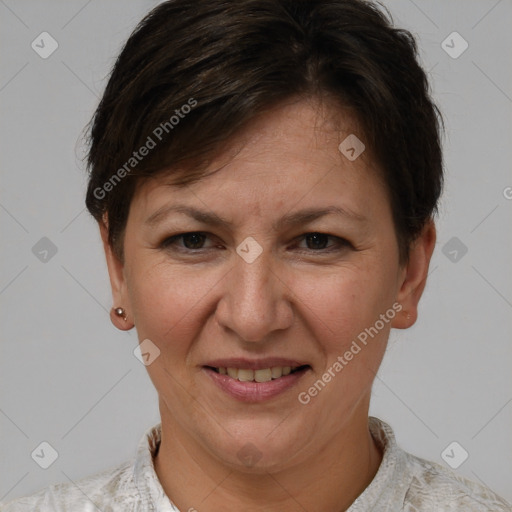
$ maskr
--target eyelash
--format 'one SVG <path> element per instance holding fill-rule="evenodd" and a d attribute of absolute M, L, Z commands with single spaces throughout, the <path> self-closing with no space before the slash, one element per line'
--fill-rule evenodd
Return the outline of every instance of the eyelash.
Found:
<path fill-rule="evenodd" d="M 174 235 L 165 239 L 160 245 L 161 248 L 189 254 L 200 253 L 205 252 L 215 247 L 208 248 L 190 249 L 182 247 L 178 248 L 176 244 L 180 239 L 183 241 L 185 236 L 190 235 L 199 235 L 208 237 L 208 233 L 202 232 L 187 232 L 175 235 Z M 332 235 L 320 232 L 308 232 L 297 238 L 304 239 L 309 235 L 318 235 L 335 240 L 338 247 L 333 249 L 332 246 L 324 249 L 306 249 L 301 252 L 310 252 L 314 253 L 327 254 L 348 249 L 354 249 L 354 247 L 348 240 Z"/>

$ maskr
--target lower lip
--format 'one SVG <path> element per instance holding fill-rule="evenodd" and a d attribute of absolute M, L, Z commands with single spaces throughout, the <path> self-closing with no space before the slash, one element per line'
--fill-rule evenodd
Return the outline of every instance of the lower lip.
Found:
<path fill-rule="evenodd" d="M 207 367 L 203 367 L 203 370 L 218 387 L 232 397 L 240 401 L 247 402 L 262 402 L 270 399 L 282 393 L 296 385 L 305 373 L 310 369 L 309 367 L 267 382 L 243 382 L 225 375 L 219 373 Z"/>

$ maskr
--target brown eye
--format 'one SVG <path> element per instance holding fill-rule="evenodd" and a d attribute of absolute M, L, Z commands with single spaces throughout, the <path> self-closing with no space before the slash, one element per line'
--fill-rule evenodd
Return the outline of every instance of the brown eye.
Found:
<path fill-rule="evenodd" d="M 181 236 L 184 242 L 184 246 L 188 249 L 197 249 L 201 248 L 206 238 L 204 234 L 200 233 L 189 233 Z"/>
<path fill-rule="evenodd" d="M 308 248 L 316 250 L 321 249 L 325 249 L 327 246 L 329 240 L 329 236 L 325 234 L 321 233 L 311 233 L 305 235 L 305 239 L 308 246 Z"/>
<path fill-rule="evenodd" d="M 205 241 L 208 237 L 205 233 L 197 232 L 191 232 L 189 233 L 184 233 L 170 237 L 164 240 L 161 245 L 164 248 L 170 248 L 178 250 L 188 250 L 192 251 L 197 250 L 204 249 L 203 245 Z"/>
<path fill-rule="evenodd" d="M 342 249 L 353 246 L 346 240 L 336 236 L 323 233 L 314 232 L 305 234 L 301 237 L 306 243 L 307 249 L 314 252 L 328 252 Z M 328 246 L 329 240 L 333 240 L 335 242 Z"/>

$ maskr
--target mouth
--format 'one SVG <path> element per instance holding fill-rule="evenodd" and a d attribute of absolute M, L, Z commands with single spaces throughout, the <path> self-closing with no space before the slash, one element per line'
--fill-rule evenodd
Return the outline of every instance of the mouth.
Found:
<path fill-rule="evenodd" d="M 254 370 L 249 368 L 219 367 L 214 367 L 206 366 L 204 367 L 215 372 L 220 375 L 226 375 L 233 379 L 243 382 L 256 382 L 260 383 L 269 382 L 283 377 L 292 374 L 308 369 L 310 365 L 295 366 L 297 367 L 285 366 L 276 366 Z"/>
<path fill-rule="evenodd" d="M 257 369 L 231 366 L 207 366 L 202 367 L 203 371 L 209 378 L 209 382 L 229 396 L 239 401 L 256 403 L 269 400 L 280 395 L 296 386 L 303 376 L 312 369 L 310 365 L 282 366 L 271 366 Z"/>

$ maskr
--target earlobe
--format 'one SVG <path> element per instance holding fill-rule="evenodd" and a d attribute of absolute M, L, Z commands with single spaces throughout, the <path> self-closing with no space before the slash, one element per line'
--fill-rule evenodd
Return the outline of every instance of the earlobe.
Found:
<path fill-rule="evenodd" d="M 405 329 L 411 326 L 416 322 L 418 314 L 418 304 L 424 290 L 428 273 L 429 266 L 435 245 L 436 237 L 435 225 L 433 220 L 429 220 L 418 237 L 413 243 L 410 249 L 408 262 L 401 273 L 398 294 L 396 299 L 402 306 L 401 312 L 393 320 L 392 327 L 401 329 Z"/>
<path fill-rule="evenodd" d="M 110 317 L 112 324 L 120 330 L 130 330 L 134 326 L 133 322 L 129 322 L 125 309 L 120 307 L 112 307 L 110 311 Z"/>
<path fill-rule="evenodd" d="M 114 306 L 110 311 L 110 317 L 114 326 L 121 330 L 129 330 L 133 328 L 134 324 L 129 315 L 129 302 L 124 273 L 124 265 L 115 252 L 108 239 L 108 220 L 105 214 L 102 222 L 99 223 L 99 227 L 104 249 L 111 287 Z"/>

